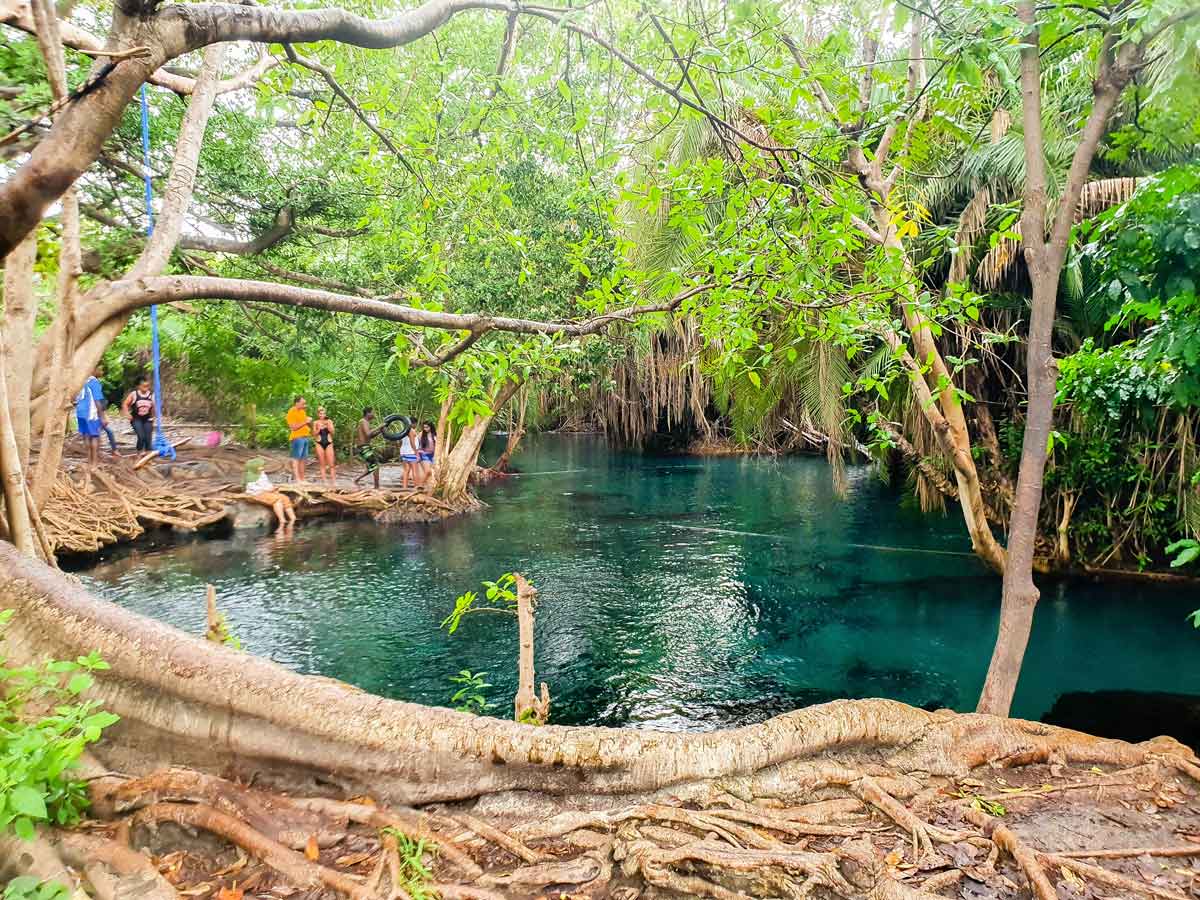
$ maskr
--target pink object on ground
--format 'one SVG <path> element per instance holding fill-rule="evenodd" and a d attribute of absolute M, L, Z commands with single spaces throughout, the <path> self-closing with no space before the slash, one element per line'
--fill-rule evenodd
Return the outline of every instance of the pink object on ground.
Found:
<path fill-rule="evenodd" d="M 219 447 L 222 437 L 221 432 L 217 431 L 211 431 L 207 433 L 206 440 L 206 445 L 211 448 Z"/>

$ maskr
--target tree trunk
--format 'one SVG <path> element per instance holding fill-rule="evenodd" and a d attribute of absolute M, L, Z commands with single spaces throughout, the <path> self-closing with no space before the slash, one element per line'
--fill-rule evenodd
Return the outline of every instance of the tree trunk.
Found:
<path fill-rule="evenodd" d="M 34 497 L 39 509 L 45 504 L 57 474 L 72 391 L 83 383 L 129 318 L 129 310 L 96 322 L 81 335 L 76 323 L 104 305 L 108 299 L 104 288 L 90 293 L 76 315 L 75 277 L 79 268 L 78 259 L 74 265 L 64 265 L 60 271 L 60 313 L 50 335 L 53 349 L 48 383 L 35 418 L 43 422 L 42 448 L 34 482 Z M 164 268 L 178 240 L 193 191 L 203 139 L 214 102 L 225 50 L 224 45 L 214 45 L 205 50 L 204 61 L 179 131 L 172 164 L 154 231 L 126 278 L 135 279 L 158 274 Z M 64 196 L 64 209 L 74 208 L 77 221 L 77 205 L 73 189 Z"/>
<path fill-rule="evenodd" d="M 1070 492 L 1064 492 L 1062 496 L 1063 500 L 1062 513 L 1057 528 L 1057 541 L 1056 554 L 1058 563 L 1065 566 L 1070 562 L 1071 557 L 1069 531 L 1072 514 L 1078 499 L 1078 494 Z"/>
<path fill-rule="evenodd" d="M 27 472 L 29 465 L 30 439 L 30 398 L 33 362 L 34 330 L 37 308 L 32 281 L 37 245 L 35 232 L 18 245 L 5 261 L 3 330 L 7 342 L 5 368 L 10 418 L 22 470 Z"/>
<path fill-rule="evenodd" d="M 1033 290 L 1027 352 L 1028 402 L 1019 473 L 1009 525 L 1008 564 L 1004 571 L 1000 620 L 997 640 L 977 710 L 996 715 L 1008 715 L 1015 692 L 1040 593 L 1033 580 L 1034 558 L 1048 444 L 1052 432 L 1057 370 L 1052 343 L 1058 284 L 1079 202 L 1091 163 L 1114 106 L 1145 46 L 1126 42 L 1119 58 L 1113 56 L 1118 34 L 1109 31 L 1103 38 L 1093 90 L 1093 105 L 1079 138 L 1048 242 L 1046 238 L 1047 179 L 1041 101 L 1040 39 L 1033 0 L 1022 0 L 1017 5 L 1017 14 L 1028 30 L 1020 51 L 1023 129 L 1027 172 L 1021 226 L 1025 257 Z"/>
<path fill-rule="evenodd" d="M 954 380 L 932 335 L 931 325 L 919 307 L 916 296 L 920 283 L 903 242 L 899 237 L 888 204 L 892 188 L 891 181 L 882 177 L 879 157 L 869 162 L 861 148 L 854 147 L 849 154 L 849 161 L 864 183 L 870 197 L 875 224 L 884 246 L 895 254 L 909 277 L 906 293 L 900 297 L 899 305 L 913 348 L 912 354 L 906 354 L 906 366 L 922 413 L 930 424 L 953 468 L 960 505 L 973 547 L 982 560 L 998 572 L 1006 571 L 1006 550 L 996 541 L 988 521 L 987 506 L 973 456 L 971 438 Z M 883 336 L 894 351 L 905 345 L 899 335 L 889 328 Z"/>
<path fill-rule="evenodd" d="M 518 411 L 515 426 L 511 420 L 511 413 L 508 433 L 505 448 L 493 467 L 494 471 L 502 473 L 507 472 L 512 455 L 516 452 L 521 440 L 525 434 L 525 424 L 527 408 L 528 392 L 523 390 L 519 398 Z"/>
<path fill-rule="evenodd" d="M 535 690 L 535 680 L 534 623 L 537 592 L 519 572 L 515 577 L 517 592 L 517 610 L 519 634 L 518 689 L 514 702 L 516 721 L 539 725 L 544 724 L 548 720 L 550 699 L 547 686 L 542 683 L 540 699 Z"/>
<path fill-rule="evenodd" d="M 521 383 L 510 378 L 499 388 L 492 402 L 492 414 L 488 416 L 476 416 L 469 425 L 464 426 L 448 452 L 442 447 L 438 459 L 439 465 L 435 466 L 433 494 L 452 503 L 461 502 L 467 495 L 470 478 L 477 464 L 478 455 L 489 426 L 496 414 L 511 398 Z"/>
<path fill-rule="evenodd" d="M 30 518 L 25 479 L 11 418 L 6 376 L 7 364 L 7 350 L 5 336 L 0 330 L 0 476 L 3 480 L 3 494 L 9 536 L 17 550 L 31 556 L 35 554 L 37 545 Z"/>
<path fill-rule="evenodd" d="M 38 460 L 32 484 L 35 505 L 40 509 L 45 507 L 59 468 L 73 391 L 86 381 L 86 373 L 76 381 L 71 375 L 69 364 L 73 354 L 75 341 L 76 277 L 69 254 L 60 259 L 58 286 L 58 313 L 49 333 L 53 348 L 47 388 L 41 406 L 41 441 Z M 76 193 L 72 187 L 63 197 L 64 223 L 73 219 L 78 224 L 78 209 Z M 31 424 L 37 425 L 37 418 L 31 409 Z M 64 228 L 64 245 L 68 244 L 67 228 Z"/>

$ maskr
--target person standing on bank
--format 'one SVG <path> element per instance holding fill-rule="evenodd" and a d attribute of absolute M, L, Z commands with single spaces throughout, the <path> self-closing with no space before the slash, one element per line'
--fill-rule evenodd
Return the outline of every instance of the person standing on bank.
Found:
<path fill-rule="evenodd" d="M 436 435 L 433 421 L 426 421 L 422 424 L 417 443 L 419 462 L 419 469 L 422 487 L 429 483 L 433 473 L 436 445 Z"/>
<path fill-rule="evenodd" d="M 372 475 L 375 489 L 380 489 L 380 457 L 371 442 L 383 431 L 384 427 L 372 428 L 374 422 L 375 414 L 373 407 L 366 407 L 363 411 L 363 415 L 358 424 L 355 437 L 356 453 L 366 466 L 365 471 L 353 480 L 356 486 L 368 475 Z"/>
<path fill-rule="evenodd" d="M 154 397 L 149 379 L 144 377 L 138 380 L 137 387 L 126 396 L 121 407 L 122 413 L 129 416 L 132 428 L 136 436 L 136 452 L 152 450 L 154 403 Z"/>
<path fill-rule="evenodd" d="M 420 473 L 420 468 L 416 438 L 413 426 L 410 426 L 408 431 L 404 435 L 400 442 L 400 452 L 402 464 L 401 489 L 409 488 L 416 490 L 421 486 Z M 411 418 L 411 422 L 415 424 L 416 420 Z"/>
<path fill-rule="evenodd" d="M 313 426 L 317 457 L 320 470 L 320 477 L 328 482 L 331 487 L 336 485 L 336 459 L 334 445 L 335 426 L 322 405 L 317 408 L 317 418 Z"/>
<path fill-rule="evenodd" d="M 293 405 L 286 414 L 286 422 L 289 429 L 290 455 L 294 482 L 305 482 L 306 463 L 311 435 L 312 418 L 306 413 L 306 402 L 304 396 L 297 396 Z"/>
<path fill-rule="evenodd" d="M 106 404 L 102 385 L 99 379 L 101 369 L 97 367 L 81 388 L 75 403 L 78 429 L 86 444 L 88 466 L 97 466 L 99 461 L 99 444 L 101 432 L 106 426 L 104 411 Z"/>

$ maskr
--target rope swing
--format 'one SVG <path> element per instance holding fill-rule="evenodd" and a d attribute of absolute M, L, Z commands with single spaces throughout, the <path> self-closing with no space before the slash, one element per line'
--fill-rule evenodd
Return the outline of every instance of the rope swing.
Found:
<path fill-rule="evenodd" d="M 160 369 L 160 351 L 157 304 L 150 306 L 152 344 L 154 413 L 155 411 L 155 429 L 154 448 L 160 457 L 173 459 L 177 456 L 174 447 L 169 443 L 162 429 L 161 388 Z M 146 86 L 143 82 L 140 92 L 141 118 L 141 133 L 143 157 L 144 197 L 147 218 L 146 233 L 148 238 L 152 235 L 154 226 L 152 202 L 153 197 L 152 193 L 148 103 Z"/>

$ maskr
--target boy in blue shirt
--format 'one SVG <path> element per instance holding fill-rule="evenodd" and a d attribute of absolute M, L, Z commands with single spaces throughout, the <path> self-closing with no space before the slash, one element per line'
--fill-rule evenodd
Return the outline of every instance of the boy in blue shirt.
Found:
<path fill-rule="evenodd" d="M 106 402 L 99 376 L 101 371 L 98 366 L 84 384 L 76 398 L 76 412 L 78 429 L 86 444 L 88 463 L 92 467 L 99 463 L 99 442 L 101 431 L 108 429 L 104 413 Z"/>

